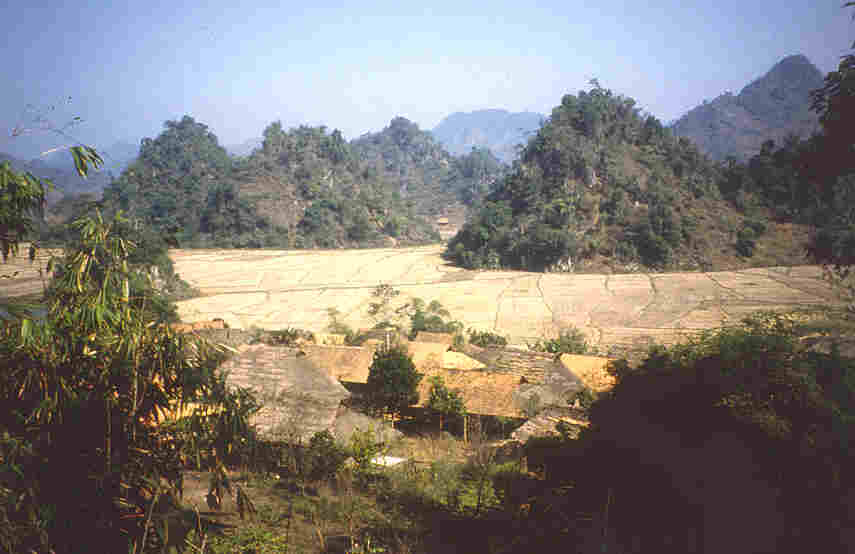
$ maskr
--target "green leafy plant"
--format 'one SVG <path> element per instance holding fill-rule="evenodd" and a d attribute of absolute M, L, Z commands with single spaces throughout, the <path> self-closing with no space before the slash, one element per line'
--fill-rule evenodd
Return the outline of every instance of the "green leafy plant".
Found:
<path fill-rule="evenodd" d="M 455 334 L 460 332 L 463 324 L 458 321 L 445 319 L 450 317 L 450 313 L 442 305 L 439 301 L 435 300 L 426 305 L 424 301 L 419 298 L 415 298 L 408 304 L 402 307 L 400 311 L 409 314 L 410 322 L 410 326 L 409 339 L 414 340 L 420 331 Z"/>
<path fill-rule="evenodd" d="M 375 300 L 369 303 L 368 312 L 369 316 L 375 321 L 375 328 L 380 328 L 391 327 L 398 328 L 394 320 L 396 315 L 396 311 L 392 305 L 393 299 L 400 295 L 400 291 L 396 290 L 387 284 L 380 284 L 372 292 L 372 296 Z"/>
<path fill-rule="evenodd" d="M 452 417 L 461 416 L 465 413 L 465 403 L 463 398 L 459 392 L 448 390 L 441 376 L 434 376 L 429 379 L 431 384 L 427 407 L 439 416 L 439 432 L 443 430 L 444 419 Z"/>
<path fill-rule="evenodd" d="M 571 326 L 560 331 L 558 337 L 549 339 L 542 339 L 533 344 L 529 344 L 529 348 L 536 351 L 552 353 L 557 355 L 562 354 L 585 354 L 590 350 L 585 336 L 580 330 L 575 327 Z"/>
<path fill-rule="evenodd" d="M 388 347 L 382 347 L 375 352 L 367 380 L 368 401 L 377 411 L 395 414 L 399 414 L 402 409 L 418 402 L 418 386 L 422 378 L 422 374 L 418 373 L 413 362 L 403 345 L 393 344 Z"/>
<path fill-rule="evenodd" d="M 497 346 L 499 347 L 506 346 L 508 342 L 506 337 L 489 331 L 481 331 L 470 328 L 468 331 L 470 343 L 482 347 L 493 347 Z"/>
<path fill-rule="evenodd" d="M 351 436 L 349 447 L 349 451 L 354 461 L 354 476 L 358 484 L 366 485 L 376 473 L 372 461 L 376 456 L 381 455 L 386 451 L 386 443 L 378 439 L 373 427 L 366 429 L 356 429 Z"/>
<path fill-rule="evenodd" d="M 310 480 L 315 481 L 328 481 L 334 478 L 343 465 L 348 456 L 348 450 L 338 445 L 335 439 L 330 432 L 325 430 L 315 433 L 311 438 L 308 446 L 307 457 L 312 458 L 311 469 L 309 476 Z"/>
<path fill-rule="evenodd" d="M 213 371 L 218 360 L 216 347 L 175 334 L 146 315 L 143 302 L 135 302 L 131 294 L 134 269 L 129 260 L 135 245 L 116 230 L 127 223 L 119 216 L 112 222 L 105 221 L 97 211 L 94 218 L 83 218 L 73 225 L 81 237 L 63 256 L 50 262 L 57 270 L 45 301 L 48 311 L 43 319 L 4 321 L 0 326 L 0 360 L 9 370 L 0 381 L 5 436 L 10 440 L 3 463 L 27 468 L 17 483 L 11 483 L 0 507 L 5 519 L 17 528 L 13 550 L 50 547 L 61 553 L 73 545 L 81 530 L 92 529 L 112 551 L 126 551 L 131 544 L 143 549 L 163 535 L 158 530 L 169 521 L 159 517 L 145 524 L 147 513 L 167 508 L 180 483 L 182 439 L 168 428 L 154 425 L 161 416 L 183 403 L 201 403 L 217 415 L 204 415 L 212 428 L 206 459 L 224 459 L 250 431 L 245 420 L 252 408 L 237 409 L 240 401 L 228 405 Z M 164 490 L 161 478 L 173 488 Z"/>

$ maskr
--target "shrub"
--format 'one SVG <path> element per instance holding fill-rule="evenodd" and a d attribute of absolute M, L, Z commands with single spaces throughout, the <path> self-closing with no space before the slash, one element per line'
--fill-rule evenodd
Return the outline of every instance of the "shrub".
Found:
<path fill-rule="evenodd" d="M 435 376 L 430 379 L 431 385 L 428 404 L 428 408 L 435 412 L 439 415 L 439 430 L 442 431 L 443 427 L 443 418 L 458 416 L 465 414 L 465 404 L 463 399 L 459 392 L 449 390 L 446 386 L 442 378 L 443 377 Z"/>
<path fill-rule="evenodd" d="M 310 480 L 315 481 L 325 481 L 333 478 L 342 466 L 348 455 L 348 451 L 337 444 L 335 439 L 329 431 L 324 430 L 316 433 L 311 437 L 307 453 L 309 458 L 312 460 L 309 475 Z"/>
<path fill-rule="evenodd" d="M 369 369 L 367 383 L 369 404 L 378 411 L 399 414 L 402 409 L 418 402 L 418 386 L 422 378 L 422 374 L 418 373 L 413 362 L 405 348 L 401 345 L 393 345 L 387 348 L 380 348 L 375 352 L 372 364 Z"/>
<path fill-rule="evenodd" d="M 373 428 L 366 429 L 356 429 L 351 436 L 349 448 L 349 452 L 353 459 L 354 465 L 354 475 L 358 483 L 365 485 L 369 482 L 376 472 L 372 464 L 371 460 L 385 451 L 386 447 L 385 443 L 377 440 L 375 432 Z"/>
<path fill-rule="evenodd" d="M 648 222 L 645 222 L 635 230 L 634 243 L 638 252 L 641 262 L 645 265 L 651 267 L 662 267 L 667 265 L 671 262 L 672 252 L 671 247 L 666 239 L 662 236 L 657 234 Z"/>
<path fill-rule="evenodd" d="M 314 341 L 314 334 L 306 330 L 294 328 L 288 328 L 281 330 L 277 330 L 266 332 L 257 330 L 256 335 L 251 341 L 251 343 L 262 343 L 274 346 L 285 346 L 292 347 L 296 345 L 299 339 L 303 339 L 309 341 Z"/>
<path fill-rule="evenodd" d="M 549 339 L 544 339 L 528 346 L 532 350 L 557 354 L 588 354 L 589 348 L 585 335 L 575 327 L 571 327 L 561 330 L 557 338 Z"/>
<path fill-rule="evenodd" d="M 828 354 L 808 350 L 797 338 L 796 323 L 777 316 L 761 315 L 746 319 L 741 326 L 710 331 L 672 347 L 655 347 L 636 368 L 625 362 L 613 366 L 619 382 L 611 392 L 601 395 L 590 410 L 589 458 L 584 465 L 599 475 L 601 490 L 614 489 L 614 526 L 628 536 L 634 535 L 653 544 L 666 529 L 636 519 L 651 495 L 659 495 L 657 520 L 673 522 L 696 514 L 686 512 L 686 506 L 705 498 L 694 486 L 694 479 L 715 476 L 720 460 L 740 459 L 748 482 L 771 483 L 779 512 L 758 515 L 751 525 L 786 538 L 789 551 L 805 551 L 822 542 L 826 552 L 848 552 L 852 549 L 836 543 L 843 536 L 839 530 L 853 528 L 852 496 L 855 484 L 852 472 L 851 425 L 855 411 L 855 361 L 843 358 L 833 350 Z M 683 457 L 687 448 L 701 447 L 715 435 L 737 438 L 720 441 L 723 449 L 697 465 L 668 467 L 667 460 Z M 723 490 L 715 500 L 705 502 L 705 512 L 723 514 L 736 508 Z M 682 521 L 682 528 L 702 524 L 697 518 Z"/>
<path fill-rule="evenodd" d="M 468 330 L 470 343 L 481 347 L 502 346 L 506 346 L 508 341 L 504 336 L 488 331 L 479 331 L 471 328 Z"/>
<path fill-rule="evenodd" d="M 463 326 L 459 321 L 444 319 L 450 317 L 450 313 L 442 305 L 439 301 L 435 300 L 426 305 L 422 299 L 418 298 L 414 298 L 411 302 L 401 308 L 400 311 L 405 312 L 409 311 L 410 323 L 410 332 L 408 336 L 411 340 L 415 338 L 420 331 L 457 334 Z"/>

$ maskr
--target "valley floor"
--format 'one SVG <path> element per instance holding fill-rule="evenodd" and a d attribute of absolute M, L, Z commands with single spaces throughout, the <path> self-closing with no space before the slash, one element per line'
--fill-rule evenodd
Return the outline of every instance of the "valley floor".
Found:
<path fill-rule="evenodd" d="M 509 336 L 512 343 L 525 344 L 572 324 L 584 332 L 593 346 L 616 352 L 651 341 L 669 344 L 689 332 L 736 323 L 745 315 L 759 310 L 792 311 L 832 303 L 835 297 L 821 277 L 821 269 L 811 266 L 756 268 L 736 271 L 644 274 L 547 274 L 512 271 L 469 271 L 450 265 L 441 258 L 442 244 L 425 247 L 318 251 L 228 250 L 173 250 L 170 254 L 181 277 L 202 292 L 203 296 L 177 303 L 180 317 L 187 322 L 223 318 L 230 327 L 276 329 L 295 327 L 320 332 L 329 324 L 327 308 L 339 309 L 343 322 L 360 329 L 373 325 L 366 312 L 374 288 L 385 283 L 402 293 L 398 300 L 414 297 L 441 302 L 465 327 L 493 331 Z"/>

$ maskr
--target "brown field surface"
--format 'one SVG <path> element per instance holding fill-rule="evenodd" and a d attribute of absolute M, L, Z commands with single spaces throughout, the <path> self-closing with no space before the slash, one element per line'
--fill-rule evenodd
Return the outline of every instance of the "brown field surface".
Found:
<path fill-rule="evenodd" d="M 178 303 L 179 316 L 187 323 L 221 317 L 232 327 L 275 329 L 294 327 L 323 332 L 329 322 L 327 308 L 339 309 L 342 321 L 357 329 L 373 325 L 366 311 L 374 287 L 385 282 L 403 293 L 395 300 L 401 303 L 412 297 L 440 301 L 464 326 L 506 334 L 513 343 L 522 344 L 556 332 L 563 327 L 574 325 L 587 334 L 592 344 L 607 348 L 626 348 L 654 340 L 669 343 L 690 332 L 736 322 L 745 315 L 758 310 L 789 311 L 832 303 L 834 296 L 821 278 L 821 269 L 809 266 L 760 268 L 724 272 L 596 275 L 586 274 L 543 274 L 512 271 L 470 271 L 451 266 L 440 258 L 442 245 L 424 247 L 322 251 L 172 250 L 171 255 L 180 276 L 202 292 L 204 296 Z"/>
<path fill-rule="evenodd" d="M 30 261 L 28 255 L 29 244 L 20 245 L 18 256 L 10 256 L 5 264 L 0 257 L 0 298 L 25 297 L 35 297 L 42 294 L 47 281 L 45 272 L 49 260 L 52 255 L 61 255 L 61 250 L 51 249 L 39 250 L 34 260 Z"/>

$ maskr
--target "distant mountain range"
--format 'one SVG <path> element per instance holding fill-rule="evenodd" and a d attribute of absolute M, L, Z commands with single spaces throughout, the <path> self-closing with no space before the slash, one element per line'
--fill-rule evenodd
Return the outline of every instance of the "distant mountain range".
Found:
<path fill-rule="evenodd" d="M 532 134 L 539 129 L 546 116 L 532 112 L 522 112 L 514 113 L 501 109 L 486 109 L 466 113 L 458 112 L 445 117 L 432 131 L 435 138 L 453 155 L 469 154 L 473 147 L 487 148 L 499 159 L 509 165 L 518 155 L 517 145 L 525 145 Z"/>
<path fill-rule="evenodd" d="M 690 111 L 676 121 L 671 127 L 675 134 L 689 138 L 704 152 L 717 161 L 732 156 L 743 162 L 759 152 L 763 142 L 772 139 L 779 145 L 787 135 L 794 134 L 804 139 L 819 129 L 817 115 L 810 110 L 810 91 L 823 87 L 823 73 L 803 55 L 794 55 L 785 58 L 772 67 L 766 74 L 744 87 L 738 95 L 726 92 L 710 102 L 705 102 Z"/>

